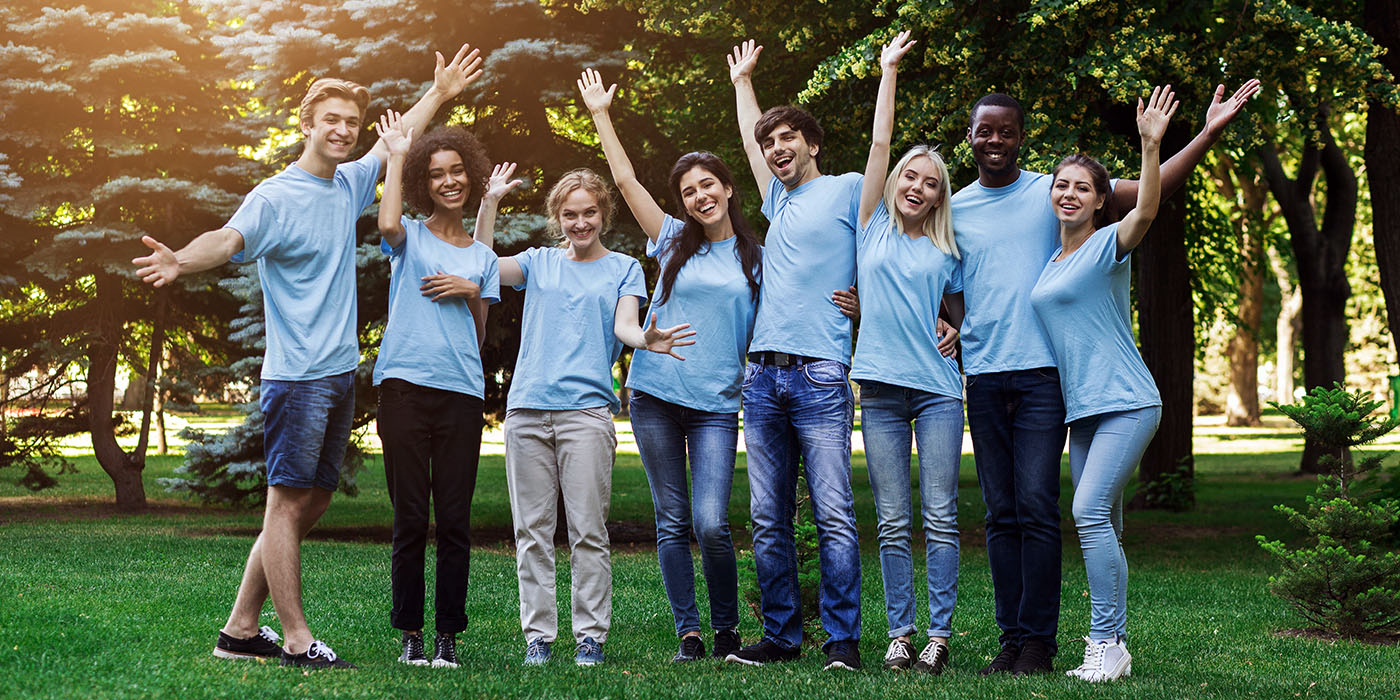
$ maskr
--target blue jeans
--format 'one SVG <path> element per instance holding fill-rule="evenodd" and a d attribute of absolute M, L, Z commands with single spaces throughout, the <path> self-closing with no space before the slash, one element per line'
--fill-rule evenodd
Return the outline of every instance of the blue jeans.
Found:
<path fill-rule="evenodd" d="M 1053 367 L 1027 370 L 969 375 L 966 381 L 968 417 L 980 487 L 986 506 L 986 539 L 994 592 L 996 622 L 1001 630 L 1000 643 L 1018 645 L 1034 639 L 1055 648 L 1059 614 L 1061 574 L 1060 485 L 1060 462 L 1066 439 L 1065 412 L 1058 373 Z"/>
<path fill-rule="evenodd" d="M 1126 636 L 1127 581 L 1128 569 L 1121 542 L 1123 526 L 1122 513 L 1124 488 L 1157 430 L 1161 415 L 1161 406 L 1101 414 L 1076 420 L 1069 427 L 1069 452 L 1074 491 L 1072 511 L 1078 532 L 1087 572 L 1091 610 L 1090 636 L 1095 640 Z"/>
<path fill-rule="evenodd" d="M 743 395 L 747 466 L 750 483 L 753 542 L 765 637 L 783 647 L 796 648 L 803 640 L 793 521 L 796 508 L 796 485 L 799 456 L 805 470 L 819 542 L 820 570 L 820 618 L 829 638 L 827 644 L 860 639 L 860 561 L 851 485 L 850 448 L 854 404 L 845 364 L 822 359 L 808 364 L 781 368 L 751 362 L 746 368 Z"/>
<path fill-rule="evenodd" d="M 728 518 L 728 512 L 735 461 L 738 427 L 738 414 L 706 412 L 682 406 L 633 390 L 631 404 L 631 421 L 652 494 L 657 532 L 657 556 L 678 636 L 700 629 L 695 593 L 694 569 L 690 548 L 692 527 L 700 548 L 703 573 L 709 589 L 711 627 L 717 630 L 735 629 L 738 625 L 737 568 Z M 687 452 L 692 476 L 687 484 Z"/>
<path fill-rule="evenodd" d="M 316 487 L 333 492 L 338 487 L 341 467 L 353 423 L 355 407 L 354 371 L 317 379 L 292 381 L 265 379 L 260 382 L 260 409 L 264 415 L 264 438 L 268 485 L 301 488 Z"/>
<path fill-rule="evenodd" d="M 926 547 L 926 575 L 930 613 L 928 637 L 951 637 L 951 622 L 956 599 L 959 552 L 957 520 L 957 495 L 964 411 L 960 399 L 874 381 L 861 381 L 862 430 L 869 478 L 877 511 L 881 566 L 890 638 L 909 636 L 917 629 L 912 558 L 912 499 L 910 477 L 911 440 L 917 437 L 920 499 Z"/>

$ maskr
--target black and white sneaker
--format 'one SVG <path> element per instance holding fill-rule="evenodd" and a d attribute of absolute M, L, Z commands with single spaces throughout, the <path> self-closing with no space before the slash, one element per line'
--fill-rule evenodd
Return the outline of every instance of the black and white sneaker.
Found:
<path fill-rule="evenodd" d="M 283 648 L 278 644 L 280 637 L 273 629 L 267 626 L 262 626 L 257 634 L 245 639 L 235 638 L 220 630 L 213 653 L 217 658 L 240 660 L 255 660 L 278 659 L 283 655 Z"/>
<path fill-rule="evenodd" d="M 843 641 L 829 642 L 826 646 L 827 663 L 824 667 L 825 670 L 859 670 L 862 666 L 859 654 L 858 641 L 854 640 L 845 640 Z"/>
<path fill-rule="evenodd" d="M 1050 672 L 1054 669 L 1052 665 L 1055 649 L 1048 644 L 1039 640 L 1027 640 L 1023 644 L 1020 652 L 1012 668 L 1012 674 L 1016 676 L 1023 676 Z"/>
<path fill-rule="evenodd" d="M 736 630 L 717 630 L 714 639 L 713 658 L 724 660 L 731 654 L 739 650 L 742 646 L 741 639 Z"/>
<path fill-rule="evenodd" d="M 914 651 L 913 645 L 909 641 L 899 638 L 891 640 L 883 660 L 883 667 L 888 670 L 906 670 L 910 668 Z"/>
<path fill-rule="evenodd" d="M 671 662 L 676 663 L 693 661 L 697 661 L 701 659 L 705 656 L 705 646 L 702 639 L 697 635 L 689 635 L 681 638 L 680 642 L 679 649 L 673 657 Z"/>
<path fill-rule="evenodd" d="M 948 645 L 936 640 L 930 640 L 920 653 L 918 659 L 913 666 L 913 670 L 934 675 L 940 675 L 946 667 L 950 658 L 950 654 Z"/>
<path fill-rule="evenodd" d="M 424 644 L 421 634 L 415 634 L 405 631 L 401 634 L 402 652 L 398 661 L 407 665 L 420 666 L 426 666 L 429 662 L 425 655 Z"/>
<path fill-rule="evenodd" d="M 312 669 L 333 668 L 351 669 L 356 668 L 353 664 L 339 657 L 329 646 L 318 640 L 313 640 L 306 651 L 300 654 L 290 654 L 284 650 L 281 657 L 281 665 Z"/>
<path fill-rule="evenodd" d="M 457 668 L 459 664 L 456 653 L 456 635 L 452 634 L 439 632 L 435 639 L 435 652 L 431 665 L 436 668 Z"/>
<path fill-rule="evenodd" d="M 1020 644 L 1007 643 L 1002 646 L 999 652 L 988 665 L 980 670 L 979 674 L 984 676 L 996 673 L 1003 673 L 1011 671 L 1021 650 Z"/>
<path fill-rule="evenodd" d="M 726 656 L 726 661 L 741 664 L 755 666 L 762 666 L 768 663 L 776 663 L 797 660 L 800 655 L 800 648 L 784 648 L 766 637 L 754 644 L 737 650 Z"/>

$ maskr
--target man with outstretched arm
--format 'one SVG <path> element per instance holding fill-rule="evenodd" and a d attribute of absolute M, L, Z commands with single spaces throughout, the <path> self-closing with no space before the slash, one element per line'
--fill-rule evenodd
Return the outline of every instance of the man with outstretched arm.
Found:
<path fill-rule="evenodd" d="M 1059 223 L 1050 202 L 1051 175 L 1020 170 L 1017 156 L 1025 138 L 1023 110 L 1012 97 L 995 92 L 980 99 L 972 108 L 967 136 L 980 177 L 951 197 L 956 243 L 962 255 L 966 314 L 961 328 L 968 419 L 979 482 L 986 506 L 986 539 L 994 590 L 996 621 L 1001 630 L 999 654 L 980 673 L 1010 672 L 1021 675 L 1050 671 L 1055 653 L 1061 584 L 1060 463 L 1066 439 L 1065 410 L 1051 346 L 1029 304 L 1031 290 L 1059 244 Z M 1260 86 L 1252 79 L 1225 101 L 1223 84 L 1217 88 L 1201 133 L 1160 168 L 1164 199 L 1180 187 L 1232 119 Z M 1137 181 L 1115 180 L 1112 198 L 1119 212 L 1133 208 L 1137 194 Z"/>
<path fill-rule="evenodd" d="M 133 260 L 143 281 L 158 287 L 171 283 L 181 275 L 211 269 L 229 261 L 243 263 L 257 261 L 264 300 L 266 346 L 259 400 L 264 414 L 268 489 L 263 529 L 252 547 L 230 616 L 219 633 L 213 655 L 230 659 L 280 658 L 282 666 L 354 668 L 311 634 L 303 614 L 300 567 L 300 542 L 328 506 L 335 488 L 354 416 L 353 375 L 359 359 L 356 330 L 355 221 L 372 201 L 389 152 L 382 140 L 363 158 L 345 163 L 359 136 L 370 97 L 366 88 L 345 80 L 325 78 L 313 82 L 301 104 L 298 121 L 306 143 L 297 162 L 253 188 L 225 227 L 204 233 L 176 253 L 151 237 L 142 238 L 152 254 Z M 479 53 L 464 44 L 450 63 L 437 53 L 433 86 L 402 119 L 420 134 L 436 111 L 481 75 Z M 257 625 L 262 608 L 270 594 L 286 640 L 282 647 L 274 630 Z"/>

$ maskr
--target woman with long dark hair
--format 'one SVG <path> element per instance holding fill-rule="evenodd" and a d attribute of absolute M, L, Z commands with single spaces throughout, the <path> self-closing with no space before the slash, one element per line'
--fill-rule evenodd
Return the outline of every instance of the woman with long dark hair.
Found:
<path fill-rule="evenodd" d="M 738 436 L 738 410 L 747 348 L 752 333 L 761 272 L 761 246 L 740 209 L 737 191 L 729 168 L 715 155 L 699 151 L 681 157 L 670 172 L 670 193 L 679 210 L 676 216 L 667 215 L 639 181 L 612 124 L 608 111 L 616 85 L 604 89 L 600 74 L 591 69 L 584 72 L 577 84 L 596 125 L 616 185 L 649 240 L 646 254 L 658 258 L 662 271 L 652 299 L 652 312 L 663 326 L 687 321 L 699 334 L 683 365 L 678 358 L 650 353 L 635 354 L 629 376 L 632 424 L 652 494 L 656 520 L 658 558 L 680 645 L 673 662 L 693 661 L 706 655 L 695 598 L 694 569 L 689 547 L 692 531 L 698 540 L 710 604 L 710 625 L 715 631 L 713 655 L 721 659 L 739 648 L 736 561 L 727 518 Z M 687 488 L 687 455 L 691 473 L 692 496 Z"/>

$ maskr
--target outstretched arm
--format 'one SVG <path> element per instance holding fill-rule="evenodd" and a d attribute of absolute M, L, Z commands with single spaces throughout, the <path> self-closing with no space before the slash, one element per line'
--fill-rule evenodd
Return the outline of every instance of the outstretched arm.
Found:
<path fill-rule="evenodd" d="M 878 91 L 870 149 L 863 180 L 859 208 L 859 224 L 862 228 L 868 223 L 883 195 L 884 184 L 889 164 L 894 118 L 897 64 L 915 42 L 909 40 L 910 30 L 904 30 L 882 49 L 880 61 L 882 75 Z"/>
<path fill-rule="evenodd" d="M 628 295 L 619 298 L 615 311 L 615 320 L 614 331 L 617 338 L 629 347 L 670 355 L 680 360 L 686 359 L 673 351 L 675 347 L 693 345 L 695 332 L 691 331 L 688 323 L 665 329 L 658 329 L 656 313 L 651 313 L 650 325 L 644 331 L 638 322 L 639 312 L 639 297 Z"/>
<path fill-rule="evenodd" d="M 400 114 L 390 110 L 379 119 L 377 131 L 380 135 L 380 142 L 388 153 L 388 164 L 385 170 L 385 180 L 377 220 L 379 232 L 390 248 L 397 248 L 403 243 L 406 233 L 401 220 L 403 212 L 402 189 L 404 164 L 412 143 L 413 129 L 407 126 Z"/>
<path fill-rule="evenodd" d="M 583 100 L 593 120 L 615 183 L 632 213 L 650 240 L 656 242 L 665 218 L 665 213 L 636 177 L 635 171 L 613 127 L 610 117 L 609 110 L 616 83 L 604 90 L 601 76 L 596 70 L 586 69 L 577 83 Z"/>
<path fill-rule="evenodd" d="M 1179 104 L 1170 86 L 1160 87 L 1155 88 L 1145 108 L 1140 98 L 1137 107 L 1137 122 L 1142 141 L 1142 169 L 1141 180 L 1138 185 L 1136 206 L 1121 221 L 1117 230 L 1117 256 L 1119 260 L 1139 244 L 1156 215 L 1160 201 L 1161 187 L 1159 168 L 1160 144 L 1170 118 Z"/>
<path fill-rule="evenodd" d="M 1218 139 L 1230 122 L 1241 111 L 1248 100 L 1260 91 L 1261 85 L 1257 79 L 1249 79 L 1227 100 L 1223 99 L 1226 86 L 1222 84 L 1217 86 L 1211 103 L 1207 111 L 1205 125 L 1200 133 L 1182 149 L 1161 165 L 1161 193 L 1168 198 L 1185 183 L 1191 173 Z M 1113 193 L 1115 206 L 1120 211 L 1135 206 L 1138 195 L 1138 181 L 1123 179 L 1118 181 Z"/>
<path fill-rule="evenodd" d="M 171 283 L 181 275 L 211 269 L 229 261 L 231 257 L 243 249 L 244 241 L 241 233 L 234 229 L 226 227 L 203 233 L 176 253 L 166 246 L 150 236 L 143 236 L 141 241 L 153 251 L 150 255 L 134 258 L 131 263 L 141 267 L 136 272 L 143 282 L 159 287 Z"/>
<path fill-rule="evenodd" d="M 752 73 L 763 47 L 751 39 L 733 48 L 731 55 L 727 56 L 731 80 L 735 87 L 738 121 L 745 152 L 761 198 L 766 200 L 767 187 L 773 176 L 763 156 L 761 148 L 754 135 L 754 129 L 762 113 L 752 83 Z"/>
<path fill-rule="evenodd" d="M 471 83 L 478 79 L 482 74 L 479 51 L 471 48 L 469 44 L 463 44 L 451 62 L 447 64 L 441 52 L 435 52 L 436 62 L 433 84 L 420 100 L 401 118 L 414 133 L 422 134 L 433 116 L 442 105 L 456 97 Z M 389 154 L 388 148 L 381 138 L 371 151 L 379 159 L 381 172 L 385 169 Z"/>
<path fill-rule="evenodd" d="M 479 207 L 475 224 L 473 238 L 489 249 L 494 249 L 494 231 L 499 201 L 509 192 L 524 183 L 521 179 L 510 180 L 518 164 L 511 162 L 506 162 L 495 165 L 487 183 L 487 191 L 483 194 Z"/>

